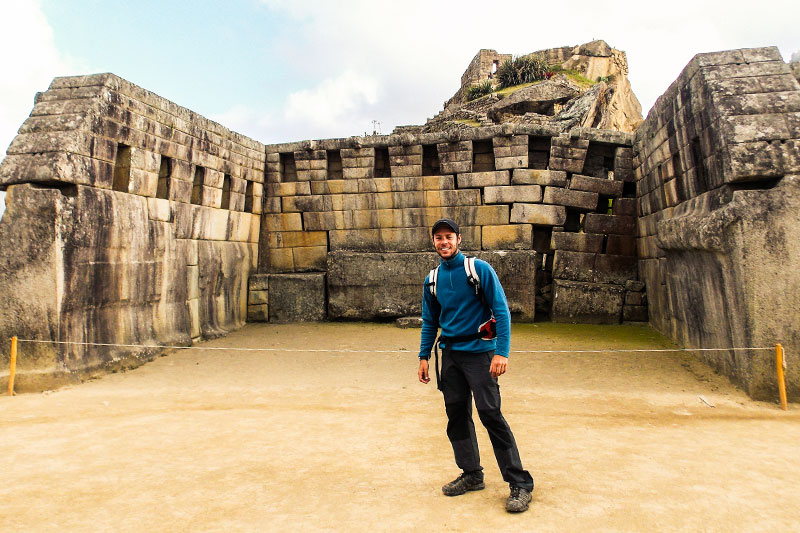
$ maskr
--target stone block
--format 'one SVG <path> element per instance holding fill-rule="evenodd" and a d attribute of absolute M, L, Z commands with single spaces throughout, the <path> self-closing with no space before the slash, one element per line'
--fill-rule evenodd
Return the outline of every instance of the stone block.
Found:
<path fill-rule="evenodd" d="M 187 299 L 191 300 L 200 298 L 201 294 L 199 285 L 200 269 L 198 265 L 186 266 Z"/>
<path fill-rule="evenodd" d="M 454 190 L 432 191 L 425 191 L 425 206 L 431 207 L 446 206 L 476 206 L 481 205 L 481 197 L 479 189 L 468 189 L 466 190 Z"/>
<path fill-rule="evenodd" d="M 254 290 L 251 288 L 248 292 L 248 306 L 252 305 L 267 304 L 268 302 L 268 290 Z"/>
<path fill-rule="evenodd" d="M 612 215 L 621 215 L 636 216 L 636 198 L 614 198 L 612 206 Z"/>
<path fill-rule="evenodd" d="M 288 213 L 286 214 L 264 214 L 265 228 L 268 231 L 303 231 L 303 221 L 301 213 Z"/>
<path fill-rule="evenodd" d="M 298 247 L 327 246 L 327 233 L 324 231 L 271 231 L 268 235 L 268 246 L 271 248 L 289 248 Z"/>
<path fill-rule="evenodd" d="M 510 186 L 498 186 L 486 187 L 484 190 L 484 200 L 486 204 L 511 203 L 517 202 L 524 203 L 537 203 L 542 201 L 542 194 L 541 187 L 537 185 L 512 185 Z"/>
<path fill-rule="evenodd" d="M 553 322 L 572 323 L 614 324 L 619 323 L 622 317 L 623 299 L 624 289 L 619 286 L 560 280 L 554 280 L 554 292 L 552 308 L 552 318 Z"/>
<path fill-rule="evenodd" d="M 391 165 L 391 177 L 422 177 L 422 167 L 421 163 L 417 165 L 413 164 L 396 165 L 394 164 Z"/>
<path fill-rule="evenodd" d="M 306 196 L 312 194 L 311 189 L 313 185 L 307 182 L 287 182 L 283 183 L 268 183 L 266 187 L 267 195 L 269 197 L 301 196 L 305 195 Z M 317 195 L 321 193 L 313 193 Z"/>
<path fill-rule="evenodd" d="M 148 206 L 148 213 L 150 220 L 156 221 L 171 222 L 173 216 L 172 207 L 168 199 L 147 198 Z"/>
<path fill-rule="evenodd" d="M 200 337 L 201 333 L 200 307 L 200 303 L 198 299 L 192 299 L 187 301 L 189 313 L 190 331 L 190 336 L 192 339 L 196 339 Z"/>
<path fill-rule="evenodd" d="M 625 305 L 623 308 L 623 322 L 648 322 L 649 320 L 648 305 Z"/>
<path fill-rule="evenodd" d="M 466 161 L 456 161 L 447 163 L 442 160 L 440 167 L 442 173 L 447 174 L 451 174 L 472 173 L 472 163 L 471 159 Z"/>
<path fill-rule="evenodd" d="M 578 233 L 568 232 L 553 232 L 551 239 L 550 249 L 559 250 L 590 253 L 602 253 L 604 236 L 599 234 Z"/>
<path fill-rule="evenodd" d="M 206 168 L 205 172 L 204 185 L 210 187 L 217 188 L 221 189 L 223 187 L 224 177 L 224 173 L 219 171 L 208 168 Z"/>
<path fill-rule="evenodd" d="M 516 203 L 512 205 L 510 222 L 515 223 L 526 223 L 538 225 L 562 226 L 566 220 L 566 207 L 558 205 L 549 205 Z"/>
<path fill-rule="evenodd" d="M 262 304 L 260 305 L 248 305 L 247 310 L 247 322 L 269 322 L 268 309 L 268 304 Z"/>
<path fill-rule="evenodd" d="M 625 235 L 635 235 L 636 229 L 636 217 L 631 216 L 613 215 L 608 215 L 593 213 L 587 213 L 584 219 L 584 230 L 588 233 L 595 233 Z"/>
<path fill-rule="evenodd" d="M 523 169 L 528 166 L 528 157 L 527 152 L 523 155 L 504 157 L 495 157 L 495 168 L 498 170 Z"/>
<path fill-rule="evenodd" d="M 131 168 L 130 173 L 130 179 L 128 189 L 129 193 L 149 197 L 155 197 L 158 183 L 158 174 L 139 169 Z"/>
<path fill-rule="evenodd" d="M 421 299 L 424 280 L 430 270 L 438 264 L 438 256 L 434 253 L 399 253 L 377 254 L 345 252 L 331 252 L 328 257 L 329 318 L 345 318 L 366 320 L 420 315 L 421 309 Z M 506 293 L 510 310 L 524 320 L 532 320 L 535 312 L 535 281 L 536 253 L 531 251 L 507 251 L 503 252 L 478 252 L 475 256 L 490 263 L 496 271 Z M 393 280 L 392 285 L 385 282 L 389 279 Z"/>
<path fill-rule="evenodd" d="M 581 209 L 587 209 L 592 210 L 597 208 L 599 195 L 597 193 L 566 189 L 555 187 L 545 187 L 542 203 L 573 207 Z"/>
<path fill-rule="evenodd" d="M 272 274 L 269 278 L 269 322 L 305 322 L 322 321 L 327 317 L 326 300 L 326 290 L 325 273 L 310 273 L 306 274 Z"/>
<path fill-rule="evenodd" d="M 281 212 L 281 197 L 275 197 L 273 198 L 268 198 L 264 199 L 263 206 L 263 212 L 267 214 L 276 214 Z M 236 202 L 235 207 L 239 207 L 242 212 L 245 206 L 244 199 L 243 195 L 242 198 Z M 232 208 L 234 207 L 233 196 L 232 198 Z"/>
<path fill-rule="evenodd" d="M 293 263 L 294 271 L 298 272 L 313 271 L 324 271 L 326 267 L 328 247 L 326 245 L 322 246 L 300 247 L 292 247 Z"/>
<path fill-rule="evenodd" d="M 137 168 L 149 172 L 157 173 L 159 172 L 161 156 L 149 150 L 133 147 L 132 146 L 130 151 L 131 159 L 130 163 L 131 168 Z"/>
<path fill-rule="evenodd" d="M 456 180 L 459 188 L 474 188 L 491 186 L 506 185 L 510 185 L 510 173 L 507 171 L 488 171 L 486 172 L 470 172 L 457 175 Z"/>
<path fill-rule="evenodd" d="M 616 235 L 612 234 L 607 237 L 606 253 L 611 255 L 630 256 L 636 256 L 636 238 L 632 235 Z"/>
<path fill-rule="evenodd" d="M 535 185 L 550 186 L 565 187 L 567 183 L 567 173 L 562 171 L 545 170 L 523 169 L 514 169 L 511 181 L 512 184 L 517 185 L 528 184 Z"/>
<path fill-rule="evenodd" d="M 290 248 L 281 248 L 277 249 L 271 249 L 268 254 L 268 270 L 271 272 L 290 272 L 294 271 L 294 267 L 292 249 Z"/>
<path fill-rule="evenodd" d="M 606 196 L 618 197 L 622 195 L 624 182 L 579 175 L 573 175 L 570 182 L 569 188 L 573 190 L 582 191 L 586 191 L 600 194 Z"/>
<path fill-rule="evenodd" d="M 366 179 L 374 177 L 374 167 L 359 167 L 357 168 L 343 168 L 342 173 L 344 179 Z"/>
<path fill-rule="evenodd" d="M 600 283 L 609 283 L 624 286 L 626 281 L 638 278 L 638 266 L 637 259 L 632 256 L 626 256 L 603 254 L 598 254 L 594 266 L 594 277 L 593 281 Z"/>
<path fill-rule="evenodd" d="M 202 186 L 202 192 L 201 205 L 217 209 L 221 208 L 222 193 L 222 189 L 215 188 L 206 186 Z"/>
<path fill-rule="evenodd" d="M 644 292 L 636 292 L 626 291 L 625 300 L 625 305 L 646 305 L 646 296 Z"/>
<path fill-rule="evenodd" d="M 528 224 L 508 224 L 510 225 L 488 226 L 483 226 L 482 231 L 482 248 L 485 250 L 530 250 L 532 247 L 532 225 Z"/>
<path fill-rule="evenodd" d="M 421 316 L 416 316 L 414 317 L 403 317 L 396 319 L 395 323 L 396 327 L 403 329 L 416 328 L 422 328 L 422 320 Z"/>
<path fill-rule="evenodd" d="M 438 262 L 436 253 L 368 253 L 346 252 L 341 251 L 329 253 L 327 266 L 328 276 L 328 310 L 330 319 L 342 318 L 368 320 L 379 318 L 394 318 L 419 315 L 421 311 L 421 301 L 424 280 L 430 269 L 435 267 Z M 385 281 L 392 280 L 391 284 Z"/>
<path fill-rule="evenodd" d="M 553 170 L 575 173 L 579 173 L 583 171 L 584 163 L 584 159 L 573 159 L 554 157 L 551 156 L 550 161 L 550 169 Z"/>
<path fill-rule="evenodd" d="M 267 291 L 269 287 L 269 274 L 251 274 L 248 281 L 248 289 L 251 291 Z"/>
<path fill-rule="evenodd" d="M 590 253 L 556 250 L 554 254 L 552 275 L 554 279 L 588 282 L 595 282 L 595 273 L 594 271 L 597 254 Z"/>
<path fill-rule="evenodd" d="M 645 287 L 645 283 L 642 281 L 632 280 L 628 280 L 625 284 L 626 291 L 634 291 L 639 292 L 644 291 Z"/>

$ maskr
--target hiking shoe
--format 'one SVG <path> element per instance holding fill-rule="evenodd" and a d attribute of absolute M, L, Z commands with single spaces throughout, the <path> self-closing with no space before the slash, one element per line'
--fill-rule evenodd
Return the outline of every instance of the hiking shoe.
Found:
<path fill-rule="evenodd" d="M 509 512 L 523 512 L 527 510 L 532 499 L 531 492 L 526 489 L 519 487 L 511 487 L 511 492 L 506 504 L 506 510 Z"/>
<path fill-rule="evenodd" d="M 462 473 L 458 478 L 442 487 L 442 492 L 448 496 L 454 496 L 461 495 L 469 491 L 475 491 L 484 489 L 485 486 L 482 478 L 466 473 Z"/>

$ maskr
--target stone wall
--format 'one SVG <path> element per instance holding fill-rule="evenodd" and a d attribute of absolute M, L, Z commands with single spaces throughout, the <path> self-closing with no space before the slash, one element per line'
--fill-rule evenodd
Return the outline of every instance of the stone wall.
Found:
<path fill-rule="evenodd" d="M 0 283 L 4 294 L 0 317 L 3 368 L 7 368 L 8 338 L 13 335 L 29 339 L 122 344 L 190 344 L 197 340 L 221 335 L 245 323 L 248 276 L 256 265 L 265 158 L 264 146 L 111 74 L 54 79 L 48 91 L 36 95 L 34 110 L 20 129 L 0 167 L 0 186 L 7 190 L 6 211 L 0 223 Z M 156 350 L 64 344 L 22 344 L 18 366 L 17 390 L 40 389 L 77 379 L 96 371 L 131 365 L 155 355 Z"/>
<path fill-rule="evenodd" d="M 302 142 L 266 147 L 266 201 L 262 223 L 259 270 L 269 281 L 259 278 L 252 294 L 251 319 L 282 319 L 270 310 L 273 301 L 285 302 L 286 297 L 273 291 L 273 281 L 285 276 L 316 272 L 326 273 L 327 318 L 384 319 L 419 314 L 423 276 L 437 264 L 429 233 L 432 223 L 443 217 L 453 218 L 462 226 L 464 250 L 491 261 L 506 288 L 515 319 L 533 321 L 536 315 L 552 315 L 555 320 L 611 323 L 648 319 L 641 285 L 625 285 L 637 280 L 635 249 L 636 218 L 630 135 L 610 131 L 574 129 L 569 135 L 547 126 L 506 125 L 459 132 L 398 135 Z M 309 316 L 326 297 L 318 296 L 288 315 L 298 319 Z M 309 291 L 322 291 L 317 276 L 308 275 Z"/>
<path fill-rule="evenodd" d="M 800 331 L 796 326 L 800 311 L 800 224 L 800 86 L 775 47 L 698 54 L 656 104 L 636 134 L 634 166 L 636 171 L 639 221 L 638 253 L 640 277 L 647 285 L 652 325 L 684 346 L 706 348 L 770 346 L 780 342 L 786 347 L 789 396 L 800 394 Z M 712 365 L 757 398 L 776 398 L 775 362 L 773 352 L 726 351 L 698 353 Z"/>

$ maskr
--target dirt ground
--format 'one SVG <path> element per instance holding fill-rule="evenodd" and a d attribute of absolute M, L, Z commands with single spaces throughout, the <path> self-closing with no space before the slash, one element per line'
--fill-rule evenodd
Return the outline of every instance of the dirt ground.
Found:
<path fill-rule="evenodd" d="M 476 418 L 486 476 L 486 489 L 453 498 L 444 497 L 439 488 L 458 474 L 444 430 L 446 422 L 441 396 L 433 384 L 421 385 L 416 378 L 419 330 L 403 330 L 384 324 L 325 323 L 301 325 L 253 325 L 202 346 L 298 349 L 410 350 L 404 353 L 258 352 L 176 350 L 140 368 L 54 392 L 1 398 L 0 529 L 7 531 L 281 531 L 312 530 L 361 531 L 410 530 L 441 531 L 800 531 L 800 408 L 795 404 L 785 413 L 775 404 L 754 402 L 687 354 L 548 354 L 512 353 L 508 374 L 500 378 L 504 412 L 516 436 L 524 463 L 536 482 L 531 510 L 516 516 L 503 511 L 508 488 L 501 479 L 485 432 Z M 511 350 L 624 349 L 670 345 L 646 326 L 515 325 Z"/>

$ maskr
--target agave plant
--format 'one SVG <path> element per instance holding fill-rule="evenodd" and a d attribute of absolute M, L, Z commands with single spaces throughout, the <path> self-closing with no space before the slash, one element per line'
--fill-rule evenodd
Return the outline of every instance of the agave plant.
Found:
<path fill-rule="evenodd" d="M 502 88 L 538 81 L 547 78 L 547 73 L 551 70 L 544 57 L 539 54 L 533 55 L 523 56 L 504 61 L 498 69 L 496 76 L 499 82 L 499 86 Z"/>
<path fill-rule="evenodd" d="M 472 101 L 485 95 L 491 94 L 494 89 L 492 84 L 490 80 L 486 80 L 478 85 L 471 86 L 467 91 L 466 96 L 466 101 Z"/>

